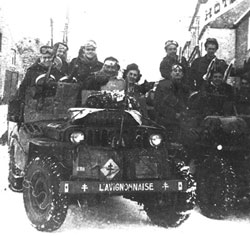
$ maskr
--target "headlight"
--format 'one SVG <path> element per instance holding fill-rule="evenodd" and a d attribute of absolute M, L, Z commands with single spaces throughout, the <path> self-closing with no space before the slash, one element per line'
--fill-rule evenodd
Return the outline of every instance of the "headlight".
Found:
<path fill-rule="evenodd" d="M 221 145 L 217 145 L 217 150 L 221 151 L 223 148 L 223 146 Z"/>
<path fill-rule="evenodd" d="M 84 140 L 84 136 L 83 132 L 73 132 L 70 136 L 70 141 L 75 144 L 77 144 Z"/>
<path fill-rule="evenodd" d="M 155 147 L 160 145 L 162 141 L 162 136 L 157 134 L 157 136 L 155 133 L 153 136 L 152 134 L 149 138 L 150 145 Z"/>

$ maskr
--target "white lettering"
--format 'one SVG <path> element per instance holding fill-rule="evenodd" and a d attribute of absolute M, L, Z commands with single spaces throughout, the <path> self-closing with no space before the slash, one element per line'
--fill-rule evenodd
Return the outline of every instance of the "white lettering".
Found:
<path fill-rule="evenodd" d="M 216 14 L 220 12 L 220 4 L 218 3 L 217 2 L 214 6 L 214 13 Z"/>
<path fill-rule="evenodd" d="M 103 184 L 99 184 L 99 192 L 112 192 L 127 191 L 125 192 L 134 191 L 154 191 L 154 187 L 153 183 L 107 183 Z"/>
<path fill-rule="evenodd" d="M 102 192 L 105 190 L 102 188 L 102 184 L 99 184 L 99 191 Z"/>
<path fill-rule="evenodd" d="M 220 14 L 221 15 L 232 8 L 233 7 L 233 3 L 237 2 L 237 0 L 222 0 L 218 1 L 214 2 L 216 3 L 207 4 L 207 8 L 204 10 L 203 15 L 204 13 L 204 18 L 203 18 L 205 22 L 207 22 L 213 20 L 215 15 L 216 17 L 216 14 L 218 18 Z"/>
<path fill-rule="evenodd" d="M 133 188 L 133 191 L 138 191 L 138 184 L 134 183 L 133 186 L 132 190 Z"/>

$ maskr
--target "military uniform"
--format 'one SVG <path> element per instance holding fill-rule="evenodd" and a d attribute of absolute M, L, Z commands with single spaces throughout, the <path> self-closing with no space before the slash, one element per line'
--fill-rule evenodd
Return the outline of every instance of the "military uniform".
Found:
<path fill-rule="evenodd" d="M 192 64 L 190 69 L 189 78 L 192 82 L 193 90 L 197 90 L 197 91 L 201 89 L 201 86 L 204 80 L 203 79 L 203 74 L 204 76 L 207 72 L 207 69 L 209 65 L 213 58 L 208 58 L 206 54 L 205 56 L 201 57 L 195 59 Z M 220 59 L 216 59 L 215 62 L 214 66 L 214 70 L 216 70 L 216 68 L 220 68 L 225 71 L 226 70 L 228 66 L 226 62 L 224 60 Z"/>
<path fill-rule="evenodd" d="M 177 126 L 179 123 L 178 114 L 180 114 L 186 110 L 186 104 L 189 93 L 189 88 L 182 84 L 178 84 L 178 85 L 167 79 L 165 79 L 160 81 L 156 89 L 155 94 L 154 103 L 154 107 L 156 114 L 156 121 L 165 126 L 172 125 L 176 124 Z"/>
<path fill-rule="evenodd" d="M 181 64 L 185 71 L 186 74 L 188 71 L 188 64 L 185 58 L 186 57 L 182 57 L 180 63 L 178 61 L 178 56 L 174 57 L 168 56 L 168 55 L 164 57 L 160 64 L 160 72 L 162 77 L 166 79 L 170 79 L 170 77 L 171 69 L 174 64 Z M 186 80 L 186 78 L 183 79 Z"/>
<path fill-rule="evenodd" d="M 92 59 L 94 60 L 89 60 L 86 58 L 81 58 L 77 57 L 79 58 L 75 58 L 70 62 L 69 69 L 69 74 L 72 74 L 77 80 L 77 81 L 81 86 L 84 90 L 86 87 L 86 81 L 89 76 L 93 75 L 94 72 L 100 71 L 103 65 L 103 63 L 97 60 L 97 58 Z"/>
<path fill-rule="evenodd" d="M 206 82 L 202 87 L 201 92 L 201 97 L 200 106 L 201 112 L 204 116 L 209 115 L 232 115 L 233 113 L 233 107 L 234 95 L 233 88 L 229 85 L 224 82 L 218 86 L 216 86 L 212 83 L 213 82 L 209 83 Z"/>
<path fill-rule="evenodd" d="M 36 86 L 36 81 L 37 77 L 44 74 L 44 76 L 45 76 L 48 70 L 48 67 L 46 67 L 41 64 L 38 63 L 40 62 L 36 62 L 30 67 L 28 69 L 23 80 L 20 85 L 19 89 L 18 90 L 18 98 L 23 101 L 24 101 L 26 90 L 28 87 L 32 87 Z M 62 73 L 55 68 L 52 68 L 50 74 L 55 77 L 55 82 L 57 82 L 62 76 L 63 78 L 63 73 Z"/>

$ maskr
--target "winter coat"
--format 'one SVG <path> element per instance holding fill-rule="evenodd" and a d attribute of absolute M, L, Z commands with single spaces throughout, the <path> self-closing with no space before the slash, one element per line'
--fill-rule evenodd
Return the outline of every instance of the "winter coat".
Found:
<path fill-rule="evenodd" d="M 167 126 L 173 124 L 179 124 L 178 115 L 179 114 L 183 113 L 186 109 L 186 107 L 187 99 L 189 95 L 189 88 L 186 86 L 182 84 L 178 84 L 178 85 L 174 83 L 170 80 L 169 79 L 165 79 L 160 81 L 156 89 L 155 94 L 154 103 L 154 107 L 156 115 L 156 121 L 165 126 Z"/>
<path fill-rule="evenodd" d="M 66 62 L 68 61 L 62 60 L 62 67 L 60 68 L 60 72 L 65 76 L 69 74 L 69 64 Z"/>
<path fill-rule="evenodd" d="M 233 113 L 233 108 L 234 94 L 232 86 L 229 85 L 224 82 L 218 86 L 216 86 L 212 83 L 204 82 L 201 89 L 201 97 L 202 95 L 200 107 L 204 115 L 232 115 Z"/>
<path fill-rule="evenodd" d="M 184 56 L 183 58 L 182 56 L 181 61 L 182 62 L 178 62 L 178 57 L 176 56 L 175 58 L 167 55 L 168 56 L 164 57 L 160 64 L 160 72 L 162 77 L 166 79 L 170 79 L 170 75 L 172 66 L 174 64 L 179 63 L 183 66 L 184 70 L 184 80 L 186 80 L 186 78 L 185 76 L 188 72 L 189 68 L 188 64 Z"/>
<path fill-rule="evenodd" d="M 46 74 L 48 70 L 48 67 L 44 67 L 44 66 L 37 62 L 30 67 L 28 69 L 23 80 L 20 85 L 19 89 L 18 90 L 18 96 L 20 100 L 24 101 L 25 96 L 27 88 L 36 86 L 36 78 L 41 75 L 44 74 Z M 52 68 L 50 74 L 54 76 L 56 80 L 55 82 L 57 82 L 62 76 L 63 78 L 63 74 L 55 68 Z"/>
<path fill-rule="evenodd" d="M 89 90 L 121 90 L 125 89 L 125 83 L 124 79 L 117 79 L 116 77 L 106 73 L 105 71 L 101 70 L 97 72 L 87 78 L 86 81 L 86 88 Z"/>
<path fill-rule="evenodd" d="M 69 67 L 69 74 L 77 79 L 77 82 L 81 85 L 82 89 L 85 89 L 86 87 L 86 79 L 94 74 L 94 72 L 100 71 L 103 65 L 103 63 L 98 61 L 97 58 L 95 60 L 91 61 L 89 61 L 78 57 L 71 60 Z"/>
<path fill-rule="evenodd" d="M 201 57 L 195 59 L 192 64 L 190 69 L 189 76 L 188 76 L 190 81 L 192 81 L 192 89 L 197 91 L 201 89 L 201 86 L 204 80 L 203 77 L 207 72 L 207 69 L 209 65 L 213 58 L 208 58 L 206 54 L 205 56 Z M 214 67 L 216 68 L 220 68 L 220 70 L 224 71 L 226 70 L 228 66 L 226 62 L 224 60 L 220 59 L 216 59 Z"/>

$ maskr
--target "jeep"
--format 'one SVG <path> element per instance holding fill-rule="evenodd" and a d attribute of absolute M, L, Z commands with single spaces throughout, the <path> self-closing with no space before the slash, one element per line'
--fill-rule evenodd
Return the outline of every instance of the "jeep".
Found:
<path fill-rule="evenodd" d="M 66 83 L 58 82 L 54 93 L 34 97 L 34 91 L 28 88 L 24 104 L 14 100 L 9 105 L 8 119 L 9 170 L 9 186 L 14 191 L 23 193 L 24 206 L 28 217 L 34 227 L 40 231 L 53 231 L 58 229 L 63 223 L 66 217 L 68 207 L 74 197 L 81 202 L 93 203 L 98 199 L 119 195 L 137 202 L 143 206 L 152 223 L 164 227 L 176 227 L 186 220 L 195 204 L 195 183 L 185 163 L 186 157 L 185 150 L 181 144 L 168 142 L 164 128 L 149 119 L 144 118 L 139 111 L 139 106 L 135 99 L 123 93 L 103 91 L 81 91 L 81 105 L 76 107 L 80 87 L 75 83 Z"/>

